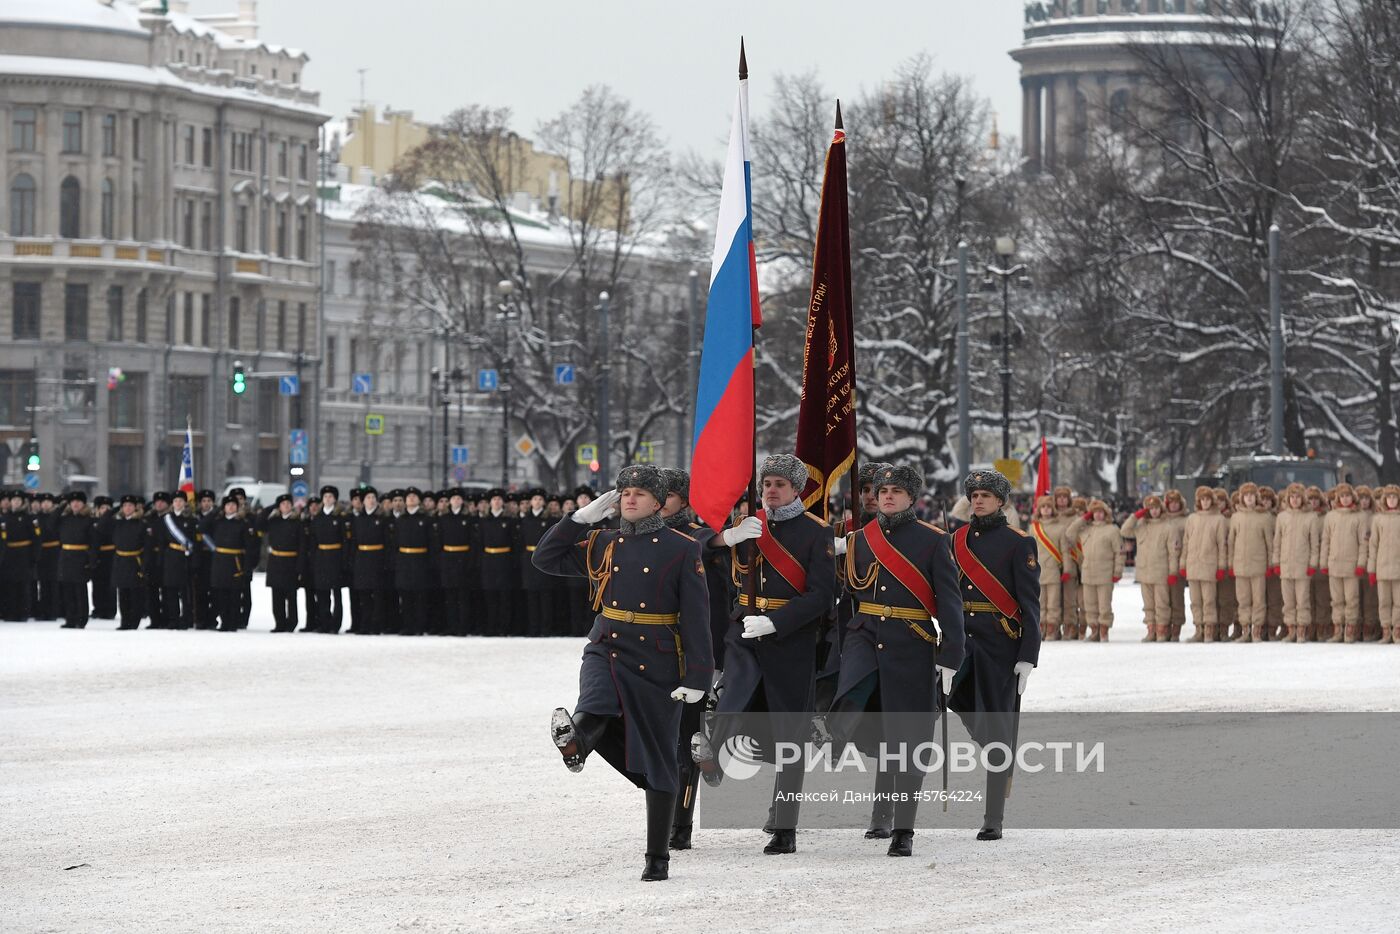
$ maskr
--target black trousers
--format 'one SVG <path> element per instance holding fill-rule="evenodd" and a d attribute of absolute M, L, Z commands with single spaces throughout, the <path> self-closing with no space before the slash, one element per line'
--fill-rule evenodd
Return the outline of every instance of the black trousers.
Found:
<path fill-rule="evenodd" d="M 163 588 L 157 584 L 147 583 L 147 608 L 150 621 L 147 628 L 163 629 L 167 627 L 163 597 Z"/>
<path fill-rule="evenodd" d="M 576 637 L 586 636 L 592 627 L 595 616 L 588 599 L 588 588 L 566 587 L 570 611 L 570 629 L 569 634 Z"/>
<path fill-rule="evenodd" d="M 62 614 L 66 626 L 73 628 L 84 628 L 89 618 L 89 608 L 87 586 L 85 582 L 66 582 L 58 585 Z"/>
<path fill-rule="evenodd" d="M 137 629 L 145 609 L 145 599 L 147 587 L 142 586 L 117 588 L 116 596 L 120 619 L 119 629 Z"/>
<path fill-rule="evenodd" d="M 338 588 L 314 590 L 314 616 L 308 619 L 305 628 L 314 631 L 336 634 L 340 632 L 342 617 L 342 590 Z"/>
<path fill-rule="evenodd" d="M 234 631 L 241 628 L 241 592 L 238 587 L 230 588 L 215 588 L 212 592 L 215 611 L 220 623 L 219 631 Z"/>
<path fill-rule="evenodd" d="M 464 586 L 449 586 L 442 589 L 444 609 L 444 631 L 450 636 L 464 636 L 470 631 L 468 626 L 467 617 L 469 603 L 468 598 L 469 590 Z"/>
<path fill-rule="evenodd" d="M 296 588 L 272 588 L 272 609 L 275 625 L 274 632 L 289 632 L 295 630 L 298 622 L 298 614 L 296 602 Z"/>
<path fill-rule="evenodd" d="M 2 585 L 6 593 L 4 618 L 8 621 L 25 621 L 30 618 L 32 597 L 32 589 L 31 582 L 27 580 L 7 581 Z"/>
<path fill-rule="evenodd" d="M 117 598 L 116 591 L 111 582 L 111 565 L 107 561 L 104 574 L 100 569 L 92 582 L 92 617 L 106 619 L 114 619 L 117 614 Z"/>
<path fill-rule="evenodd" d="M 196 578 L 192 587 L 194 625 L 196 629 L 214 629 L 217 625 L 216 613 L 214 605 L 212 591 L 207 582 Z"/>
<path fill-rule="evenodd" d="M 706 703 L 702 701 L 683 705 L 678 741 L 679 784 L 680 791 L 675 806 L 673 821 L 674 828 L 690 828 L 693 823 L 693 814 L 698 792 L 700 773 L 691 755 L 691 737 L 702 729 Z"/>
<path fill-rule="evenodd" d="M 482 629 L 482 634 L 490 636 L 502 636 L 512 634 L 510 597 L 512 590 L 483 590 L 484 623 Z"/>
<path fill-rule="evenodd" d="M 534 637 L 552 635 L 555 627 L 554 613 L 555 609 L 554 589 L 528 588 L 524 590 L 527 619 L 525 634 Z"/>
<path fill-rule="evenodd" d="M 192 627 L 194 620 L 191 589 L 188 585 L 184 587 L 166 587 L 162 589 L 163 611 L 167 628 L 182 629 L 188 629 Z"/>
<path fill-rule="evenodd" d="M 36 619 L 47 620 L 56 619 L 61 608 L 58 593 L 58 586 L 55 578 L 42 578 L 37 581 L 37 596 L 34 603 L 34 615 Z"/>
<path fill-rule="evenodd" d="M 426 616 L 428 604 L 428 592 L 419 590 L 398 590 L 398 604 L 401 622 L 400 635 L 422 635 L 425 631 Z"/>
<path fill-rule="evenodd" d="M 251 567 L 247 576 L 242 583 L 240 593 L 240 619 L 238 628 L 243 629 L 247 628 L 251 616 L 252 602 Z"/>

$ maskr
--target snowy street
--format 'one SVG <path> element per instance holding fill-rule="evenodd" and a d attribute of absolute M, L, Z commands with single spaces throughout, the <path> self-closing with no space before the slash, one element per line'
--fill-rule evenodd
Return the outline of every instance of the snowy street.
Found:
<path fill-rule="evenodd" d="M 1013 797 L 1004 841 L 978 844 L 969 829 L 938 829 L 938 808 L 923 809 L 913 860 L 893 860 L 855 831 L 803 831 L 795 856 L 764 857 L 761 832 L 704 830 L 704 789 L 695 850 L 671 854 L 671 882 L 643 885 L 641 795 L 599 760 L 572 776 L 546 736 L 549 710 L 574 703 L 580 641 L 272 635 L 268 592 L 259 578 L 250 632 L 114 632 L 116 622 L 93 620 L 85 631 L 60 630 L 57 623 L 0 624 L 0 792 L 5 826 L 0 852 L 0 926 L 6 933 L 95 931 L 455 931 L 640 930 L 665 932 L 866 929 L 1066 931 L 1309 930 L 1392 931 L 1399 908 L 1400 835 L 1392 831 L 1018 831 Z M 1395 710 L 1400 707 L 1400 646 L 1143 644 L 1137 588 L 1124 582 L 1115 593 L 1117 620 L 1109 644 L 1046 643 L 1025 700 L 1026 710 Z"/>

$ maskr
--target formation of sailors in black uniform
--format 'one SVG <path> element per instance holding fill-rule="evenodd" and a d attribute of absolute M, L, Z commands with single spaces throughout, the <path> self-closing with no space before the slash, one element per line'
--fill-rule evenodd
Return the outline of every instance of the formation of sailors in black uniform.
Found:
<path fill-rule="evenodd" d="M 0 490 L 0 618 L 11 621 L 63 619 L 62 628 L 83 629 L 91 618 L 120 620 L 118 629 L 181 629 L 246 630 L 252 610 L 253 571 L 262 567 L 271 596 L 275 632 L 435 635 L 549 636 L 584 635 L 591 623 L 586 582 L 571 584 L 536 569 L 528 558 L 549 528 L 592 499 L 592 489 L 583 485 L 564 497 L 536 489 L 520 493 L 494 489 L 469 496 L 462 489 L 379 491 L 367 486 L 352 490 L 344 500 L 336 486 L 327 485 L 303 508 L 285 493 L 268 507 L 253 509 L 241 487 L 218 499 L 212 490 L 119 497 L 95 496 Z"/>
<path fill-rule="evenodd" d="M 766 458 L 759 473 L 763 507 L 750 517 L 741 507 L 719 532 L 696 524 L 685 509 L 689 481 L 683 471 L 635 464 L 620 471 L 615 487 L 546 532 L 532 558 L 540 571 L 587 582 L 594 619 L 581 662 L 579 697 L 573 709 L 555 708 L 549 734 L 569 770 L 579 772 L 594 752 L 645 793 L 647 825 L 643 882 L 669 878 L 670 850 L 690 850 L 699 780 L 716 787 L 725 777 L 717 756 L 739 716 L 761 715 L 768 722 L 769 758 L 774 741 L 840 745 L 852 744 L 869 756 L 870 726 L 884 743 L 932 741 L 937 714 L 956 711 L 978 744 L 1014 743 L 1020 700 L 1040 653 L 1039 572 L 1034 540 L 1008 525 L 1002 509 L 1010 497 L 1010 483 L 996 471 L 975 471 L 964 479 L 972 517 L 945 530 L 918 518 L 912 506 L 925 487 L 916 467 L 869 463 L 860 470 L 861 516 L 833 527 L 807 511 L 800 497 L 809 473 L 800 459 L 783 453 Z M 889 839 L 888 856 L 911 856 L 923 771 L 881 762 L 867 838 Z M 765 855 L 795 853 L 803 773 L 800 765 L 776 768 Z M 979 840 L 1000 840 L 1011 772 L 990 770 Z"/>

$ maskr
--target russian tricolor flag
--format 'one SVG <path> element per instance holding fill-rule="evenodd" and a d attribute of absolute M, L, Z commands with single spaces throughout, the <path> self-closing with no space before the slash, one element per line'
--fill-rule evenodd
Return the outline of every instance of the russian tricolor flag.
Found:
<path fill-rule="evenodd" d="M 754 468 L 754 383 L 753 330 L 761 324 L 752 229 L 751 191 L 746 60 L 741 42 L 740 72 L 717 224 L 695 410 L 691 479 L 691 504 L 700 518 L 716 530 L 726 525 L 732 508 L 748 487 Z"/>

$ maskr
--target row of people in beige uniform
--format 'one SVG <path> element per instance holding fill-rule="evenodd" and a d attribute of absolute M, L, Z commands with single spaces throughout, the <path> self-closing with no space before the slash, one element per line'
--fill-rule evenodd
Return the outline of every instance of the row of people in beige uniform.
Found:
<path fill-rule="evenodd" d="M 1370 488 L 1342 483 L 1329 492 L 1293 483 L 1279 496 L 1268 487 L 1245 482 L 1232 494 L 1221 488 L 1197 487 L 1191 511 L 1178 490 L 1145 497 L 1140 508 L 1119 527 L 1105 502 L 1075 497 L 1067 486 L 1039 498 L 1029 530 L 1039 545 L 1042 619 L 1045 640 L 1080 639 L 1106 641 L 1113 622 L 1112 591 L 1123 575 L 1126 538 L 1135 544 L 1135 578 L 1141 592 L 1147 633 L 1142 641 L 1179 641 L 1189 593 L 1194 642 L 1318 641 L 1400 643 L 1400 486 Z"/>

